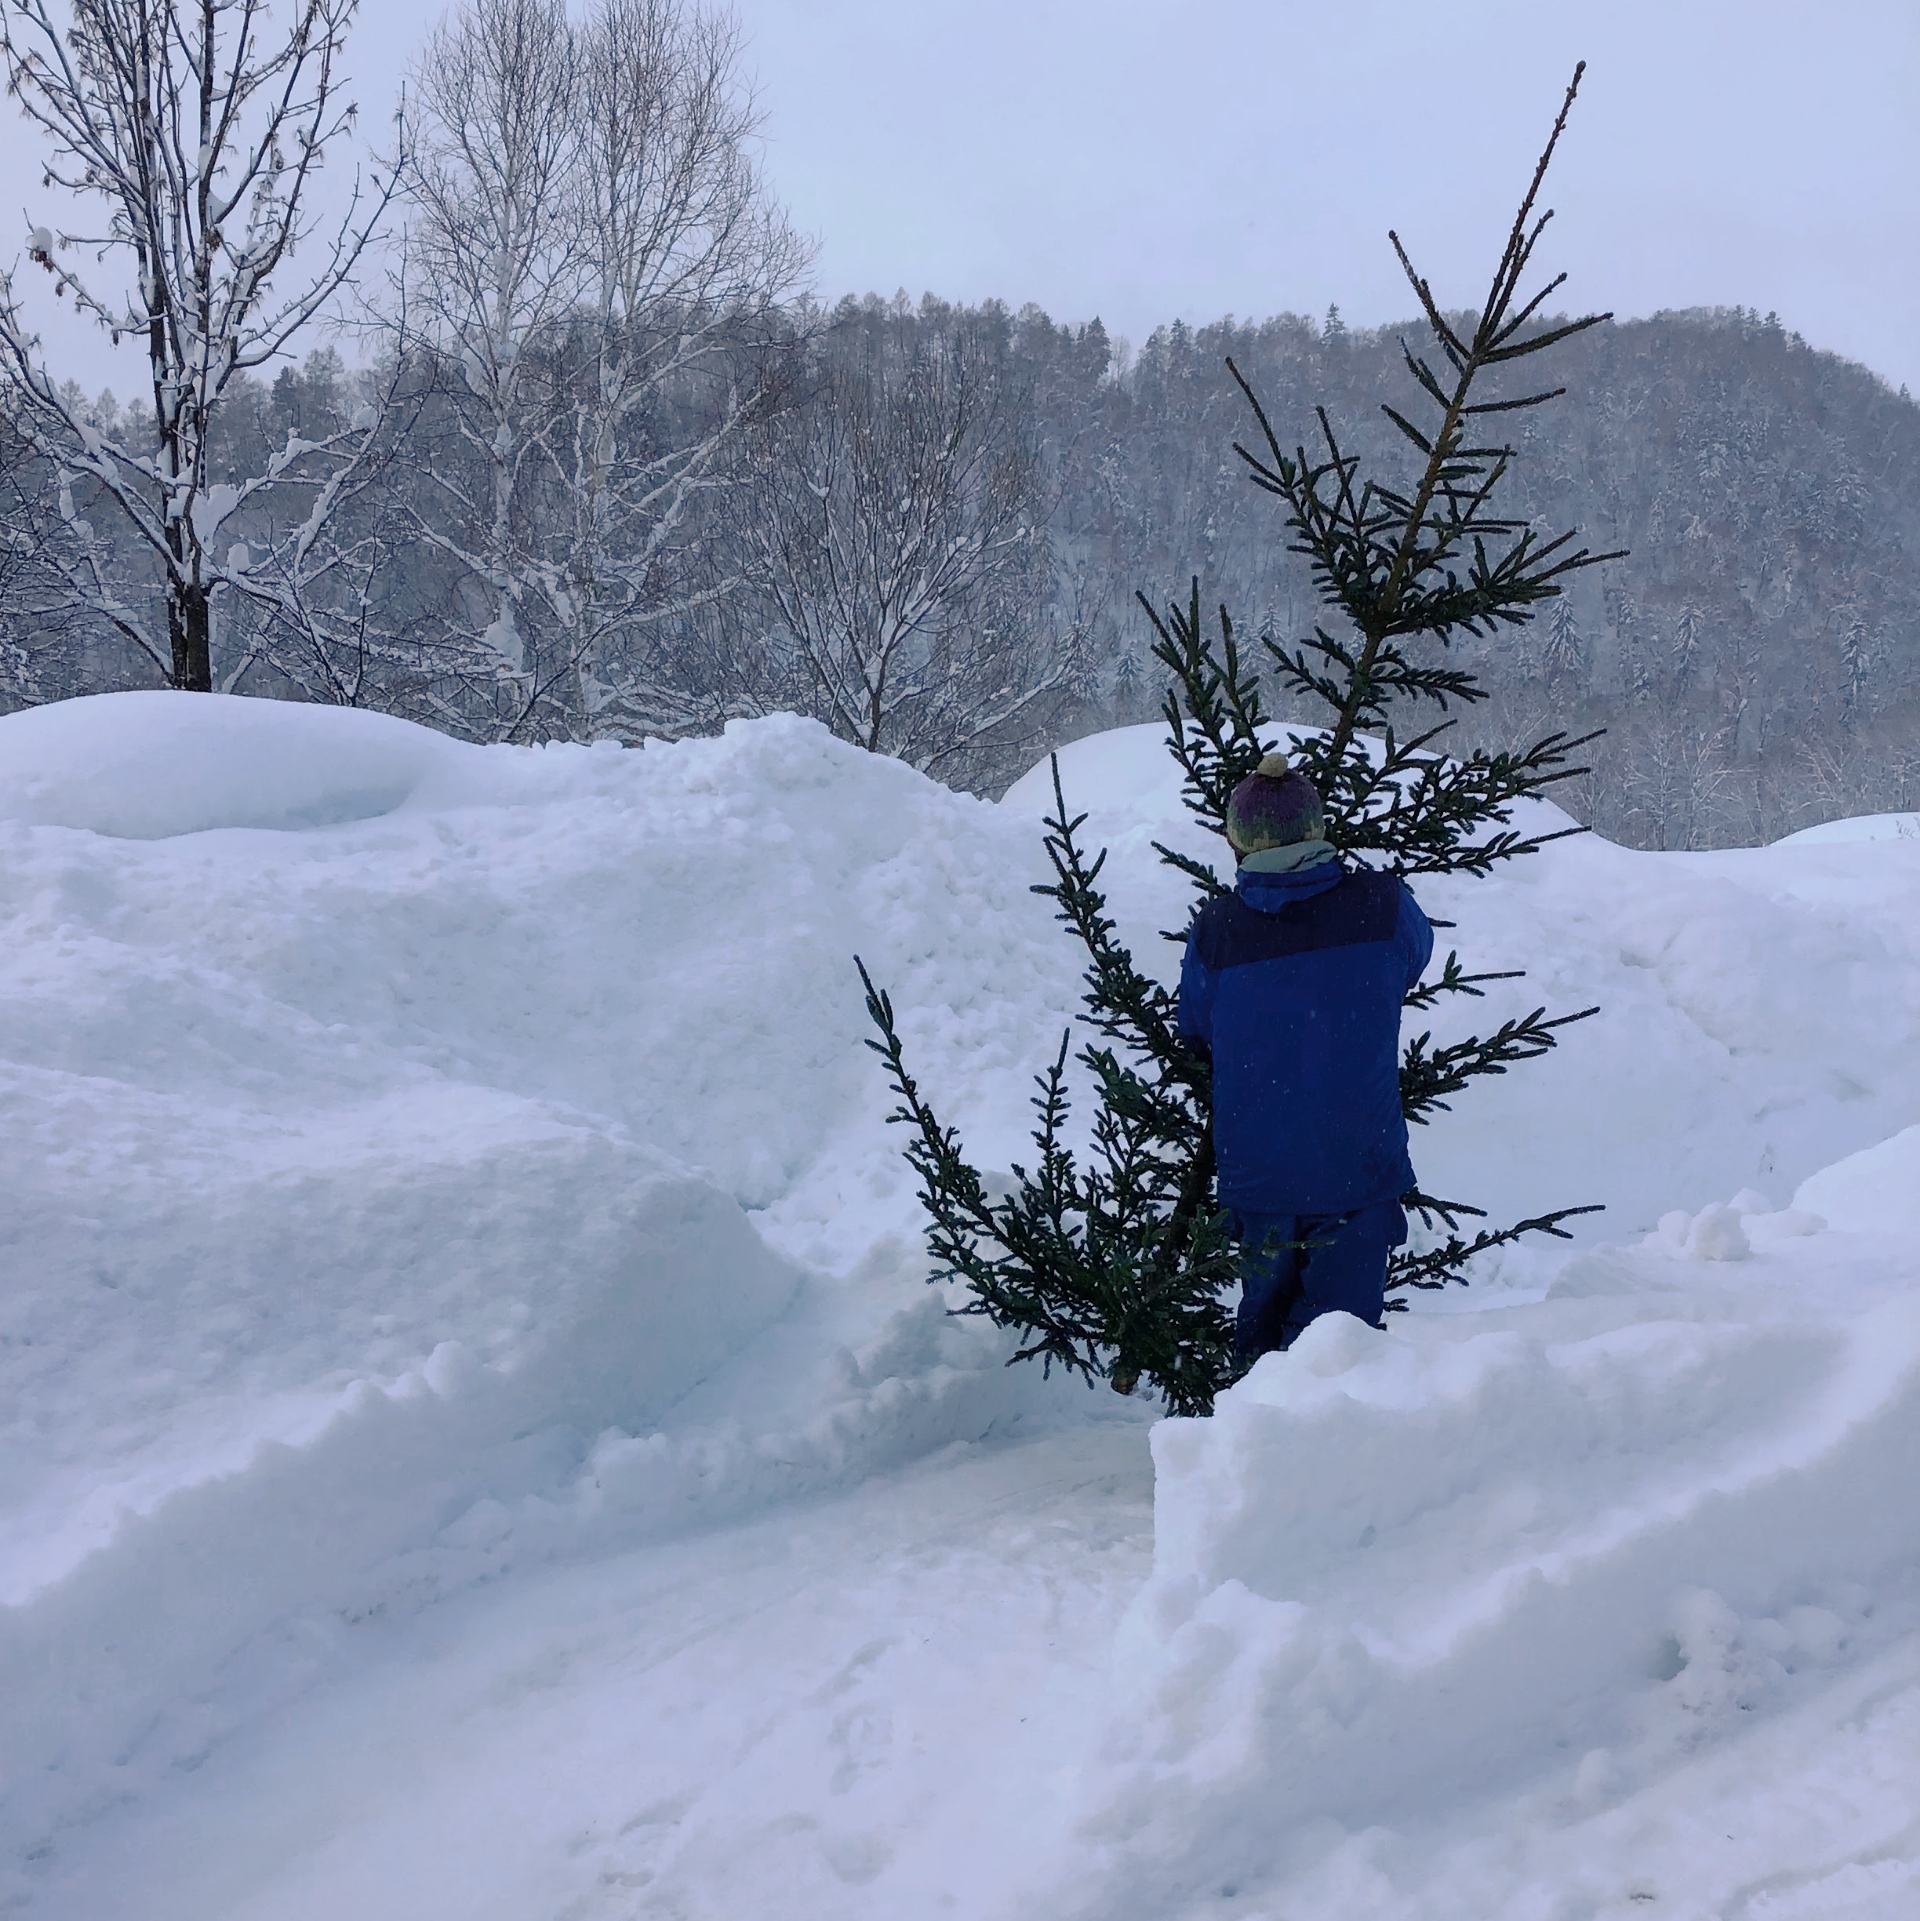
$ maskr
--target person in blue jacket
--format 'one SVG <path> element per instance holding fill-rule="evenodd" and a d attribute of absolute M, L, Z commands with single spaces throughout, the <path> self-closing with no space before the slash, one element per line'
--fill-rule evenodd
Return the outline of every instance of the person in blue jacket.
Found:
<path fill-rule="evenodd" d="M 1398 1085 L 1401 1002 L 1432 956 L 1433 934 L 1426 917 L 1398 876 L 1345 866 L 1324 836 L 1321 796 L 1280 754 L 1269 754 L 1230 796 L 1226 829 L 1239 861 L 1235 890 L 1201 906 L 1189 932 L 1179 988 L 1179 1026 L 1211 1059 L 1219 1201 L 1232 1214 L 1241 1248 L 1242 1293 L 1235 1349 L 1245 1363 L 1290 1344 L 1314 1318 L 1338 1309 L 1381 1326 L 1388 1251 L 1408 1238 L 1401 1198 L 1415 1185 Z"/>

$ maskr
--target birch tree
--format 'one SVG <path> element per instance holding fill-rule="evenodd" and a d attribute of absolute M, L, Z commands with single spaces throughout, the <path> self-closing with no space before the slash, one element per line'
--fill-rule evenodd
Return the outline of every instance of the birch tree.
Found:
<path fill-rule="evenodd" d="M 404 281 L 417 317 L 414 341 L 442 371 L 444 405 L 428 482 L 415 507 L 417 539 L 448 575 L 445 602 L 434 639 L 439 721 L 489 739 L 672 732 L 686 697 L 657 645 L 697 596 L 729 592 L 729 579 L 692 587 L 679 564 L 694 509 L 767 393 L 752 351 L 777 337 L 810 254 L 769 194 L 752 153 L 759 111 L 740 74 L 740 35 L 730 16 L 673 0 L 597 0 L 577 26 L 555 0 L 474 0 L 438 30 L 414 75 L 421 129 L 412 170 Z"/>
<path fill-rule="evenodd" d="M 116 634 L 174 688 L 214 688 L 213 612 L 222 594 L 253 594 L 298 617 L 246 544 L 222 539 L 221 525 L 303 459 L 351 454 L 378 423 L 366 414 L 325 445 L 292 441 L 249 478 L 216 480 L 207 459 L 213 418 L 236 380 L 282 356 L 348 285 L 393 189 L 390 172 L 357 180 L 344 216 L 321 233 L 310 211 L 323 160 L 350 139 L 357 109 L 341 96 L 340 60 L 358 0 L 297 0 L 279 16 L 262 0 L 74 0 L 57 15 L 47 0 L 0 0 L 0 47 L 9 91 L 49 143 L 42 188 L 63 194 L 74 227 L 51 217 L 28 233 L 27 258 L 53 277 L 55 298 L 142 358 L 152 406 L 131 415 L 138 431 L 101 432 L 70 389 L 56 385 L 12 275 L 0 277 L 0 369 L 21 435 L 54 472 L 59 509 L 72 539 L 55 556 L 67 604 Z M 282 286 L 290 257 L 306 241 L 318 244 L 318 266 Z M 144 576 L 116 563 L 116 546 L 129 544 L 145 563 Z"/>

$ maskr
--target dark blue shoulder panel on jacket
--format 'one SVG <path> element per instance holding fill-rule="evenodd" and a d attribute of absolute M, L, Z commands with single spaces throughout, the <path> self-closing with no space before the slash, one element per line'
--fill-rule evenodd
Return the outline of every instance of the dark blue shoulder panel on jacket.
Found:
<path fill-rule="evenodd" d="M 1351 945 L 1392 942 L 1396 932 L 1402 885 L 1394 874 L 1350 872 L 1340 884 L 1270 914 L 1251 907 L 1236 895 L 1218 895 L 1201 909 L 1194 929 L 1199 957 L 1213 971 Z"/>

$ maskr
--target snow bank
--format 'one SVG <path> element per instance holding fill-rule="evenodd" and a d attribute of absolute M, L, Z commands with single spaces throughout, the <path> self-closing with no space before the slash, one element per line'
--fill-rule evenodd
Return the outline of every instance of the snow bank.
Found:
<path fill-rule="evenodd" d="M 213 698 L 170 692 L 137 690 L 51 704 L 9 716 L 0 732 L 0 818 L 134 839 L 155 839 L 227 828 L 290 830 L 373 818 L 394 811 L 437 775 L 454 779 L 486 761 L 485 752 L 389 716 L 354 710 Z"/>
<path fill-rule="evenodd" d="M 1920 1257 L 1886 1221 L 1913 1207 L 1915 1140 L 1905 1136 L 1808 1182 L 1797 1199 L 1856 1200 L 1852 1224 L 1881 1223 L 1872 1267 L 1800 1216 L 1775 1233 L 1752 1211 L 1756 1250 L 1730 1271 L 1720 1253 L 1677 1254 L 1670 1236 L 1573 1260 L 1545 1303 L 1368 1328 L 1342 1315 L 1316 1323 L 1289 1354 L 1266 1357 L 1206 1421 L 1168 1420 L 1155 1429 L 1155 1569 L 1123 1627 L 1116 1663 L 1126 1691 L 1081 1813 L 1107 1869 L 1066 1911 L 1116 1917 L 1186 1914 L 1198 1888 L 1288 1891 L 1302 1914 L 1328 1912 L 1366 1832 L 1471 1828 L 1474 1807 L 1505 1800 L 1509 1828 L 1594 1818 L 1699 1753 L 1816 1697 L 1838 1665 L 1895 1645 L 1915 1628 L 1920 1528 L 1909 1493 L 1920 1455 Z M 1398 1867 L 1375 1846 L 1376 1898 L 1338 1912 L 1508 1915 L 1511 1880 L 1416 1872 L 1403 1839 Z M 1560 1890 L 1600 1900 L 1617 1870 L 1562 1832 Z"/>
<path fill-rule="evenodd" d="M 1148 1410 L 1001 1366 L 1006 1345 L 928 1290 L 911 1185 L 851 967 L 855 950 L 893 992 L 916 1075 L 988 1169 L 1024 1148 L 1031 1077 L 1079 1004 L 1074 946 L 1031 892 L 1043 770 L 991 807 L 777 718 L 646 749 L 470 749 L 398 721 L 262 702 L 120 695 L 0 719 L 0 1901 L 51 1917 L 126 1911 L 87 1892 L 86 1862 L 117 1836 L 127 1879 L 144 1887 L 143 1836 L 164 1833 L 178 1879 L 154 1912 L 482 1912 L 419 1858 L 483 1718 L 511 1796 L 572 1803 L 570 1716 L 600 1701 L 601 1662 L 649 1675 L 694 1645 L 683 1607 L 625 1598 L 649 1555 L 723 1521 L 762 1529 L 756 1585 L 736 1593 L 725 1536 L 704 1561 L 702 1648 L 671 1696 L 689 1746 L 712 1764 L 684 1831 L 679 1749 L 644 1717 L 592 1724 L 599 1753 L 646 1745 L 647 1807 L 596 1793 L 610 1826 L 585 1838 L 561 1815 L 461 1819 L 523 1913 L 602 1912 L 651 1876 L 688 1912 L 930 1913 L 1017 1811 L 1050 1911 L 1111 1916 L 1270 1912 L 1529 1921 L 1642 1911 L 1609 1862 L 1744 1828 L 1727 1813 L 1774 1794 L 1753 1857 L 1797 1874 L 1871 1853 L 1900 1823 L 1899 1767 L 1920 1724 L 1912 1477 L 1919 1467 L 1914 1194 L 1920 1191 L 1920 842 L 1839 836 L 1711 855 L 1639 855 L 1584 838 L 1481 882 L 1422 886 L 1474 967 L 1530 970 L 1466 1015 L 1601 1003 L 1555 1058 L 1476 1090 L 1415 1139 L 1429 1182 L 1502 1211 L 1598 1199 L 1609 1207 L 1570 1264 L 1560 1247 L 1494 1264 L 1480 1287 L 1422 1302 L 1385 1335 L 1323 1323 L 1208 1422 L 1156 1429 L 1155 1571 L 1127 1613 L 1113 1677 L 1059 1621 L 1107 1623 L 1136 1569 L 1139 1527 L 1127 1493 L 1085 1537 L 1115 1552 L 1081 1591 L 1032 1531 L 1135 1485 Z M 1074 744 L 1060 757 L 1089 846 L 1109 845 L 1112 901 L 1147 965 L 1178 954 L 1154 937 L 1189 901 L 1150 842 L 1205 852 L 1151 727 Z M 403 1645 L 431 1662 L 433 1624 L 458 1615 L 477 1638 L 443 1731 L 409 1725 L 357 1855 L 356 1829 L 330 1829 L 328 1887 L 354 1891 L 329 1908 L 291 1890 L 313 1838 L 307 1763 L 358 1782 Z M 883 1578 L 817 1552 L 790 1592 L 781 1529 L 802 1540 L 839 1498 L 836 1541 L 887 1505 L 873 1475 L 926 1461 L 926 1531 Z M 1035 1430 L 1073 1438 L 1016 1526 L 998 1481 L 978 1519 L 941 1520 L 943 1448 Z M 203 1898 L 188 1869 L 252 1761 L 278 1757 L 242 1850 L 292 1905 Z M 980 1697 L 1005 1723 L 968 1729 L 970 1801 L 925 1760 L 977 1696 L 917 1665 L 966 1612 L 969 1648 L 1019 1647 Z M 1775 1792 L 1797 1743 L 1841 1771 L 1863 1751 L 1882 1790 L 1840 1812 Z M 606 1574 L 610 1625 L 547 1631 L 587 1563 Z M 513 1675 L 495 1675 L 486 1624 L 512 1616 Z M 1030 1730 L 1033 1675 L 1073 1670 Z M 531 1696 L 551 1745 L 515 1758 Z"/>
<path fill-rule="evenodd" d="M 473 1327 L 446 1283 L 529 1306 L 520 1327 L 495 1330 L 496 1363 L 449 1338 L 397 1377 L 248 1401 L 236 1390 L 155 1431 L 150 1448 L 84 1464 L 74 1458 L 9 1523 L 0 1629 L 0 1694 L 8 1703 L 3 1753 L 18 1771 L 8 1815 L 32 1828 L 55 1826 L 75 1796 L 112 1777 L 183 1690 L 205 1692 L 234 1651 L 303 1614 L 355 1619 L 412 1607 L 494 1572 L 509 1557 L 510 1501 L 548 1503 L 575 1466 L 583 1437 L 658 1415 L 771 1321 L 793 1296 L 796 1274 L 758 1241 L 737 1206 L 703 1182 L 565 1157 L 507 1156 L 434 1180 L 416 1164 L 347 1198 L 311 1181 L 293 1204 L 307 1219 L 340 1229 L 315 1259 L 243 1214 L 169 1237 L 166 1264 L 119 1282 L 140 1312 L 86 1362 L 99 1376 L 123 1356 L 133 1379 L 165 1365 L 182 1345 L 280 1319 L 309 1320 L 316 1296 L 331 1314 L 359 1320 L 377 1303 L 417 1301 L 425 1279 L 450 1325 Z M 202 1711 L 166 1727 L 148 1761 L 181 1768 L 219 1731 L 220 1716 Z M 572 1199 L 585 1203 L 559 1239 L 572 1271 L 530 1277 L 523 1265 Z M 587 1172 L 614 1178 L 595 1196 L 580 1191 Z M 66 1652 L 90 1650 L 81 1686 Z M 95 1403 L 104 1416 L 118 1411 L 105 1381 Z"/>
<path fill-rule="evenodd" d="M 977 1328 L 943 1323 L 914 1266 L 911 1189 L 884 1128 L 851 953 L 897 984 L 922 1052 L 951 1054 L 953 1100 L 1009 1108 L 1072 980 L 1042 906 L 1027 893 L 1038 851 L 989 807 L 783 719 L 672 748 L 475 750 L 380 716 L 252 701 L 129 694 L 0 718 L 0 1161 L 10 1172 L 0 1231 L 0 1758 L 14 1783 L 6 1822 L 22 1846 L 212 1739 L 190 1702 L 298 1620 L 384 1618 L 513 1567 L 831 1486 L 1007 1418 L 1024 1391 Z M 83 1684 L 72 1647 L 110 1648 Z M 826 1157 L 824 1173 L 794 1205 L 796 1175 Z"/>
<path fill-rule="evenodd" d="M 639 1151 L 557 1124 L 479 1139 L 473 1125 L 455 1147 L 416 1109 L 412 1139 L 400 1124 L 348 1155 L 310 1138 L 311 1159 L 173 1199 L 108 1190 L 92 1202 L 68 1189 L 69 1215 L 44 1191 L 13 1217 L 7 1372 L 15 1421 L 8 1451 L 12 1501 L 0 1521 L 0 1603 L 19 1604 L 60 1579 L 182 1488 L 244 1476 L 270 1445 L 312 1449 L 377 1387 L 399 1398 L 485 1398 L 487 1433 L 635 1426 L 659 1415 L 787 1308 L 799 1275 L 764 1246 L 729 1197 Z M 404 1479 L 413 1466 L 395 1457 L 386 1473 Z"/>
<path fill-rule="evenodd" d="M 1583 835 L 1501 867 L 1486 879 L 1418 880 L 1414 890 L 1431 915 L 1457 924 L 1439 935 L 1473 971 L 1524 970 L 1526 977 L 1436 1011 L 1431 1025 L 1441 1039 L 1544 1005 L 1557 1012 L 1599 1005 L 1599 1018 L 1565 1031 L 1555 1054 L 1501 1079 L 1481 1082 L 1413 1137 L 1413 1160 L 1427 1190 L 1473 1201 L 1509 1218 L 1595 1200 L 1608 1210 L 1575 1225 L 1582 1241 L 1646 1233 L 1671 1208 L 1749 1187 L 1784 1192 L 1841 1154 L 1865 1147 L 1920 1119 L 1920 839 L 1848 839 L 1837 822 L 1768 848 L 1684 854 L 1643 853 Z M 1084 843 L 1114 849 L 1103 883 L 1134 956 L 1172 980 L 1179 950 L 1153 936 L 1185 922 L 1192 890 L 1152 854 L 1154 840 L 1211 862 L 1220 844 L 1186 814 L 1161 725 L 1145 725 L 1071 744 L 1058 757 L 1069 808 L 1087 813 Z M 1036 824 L 1053 809 L 1051 779 L 1043 763 L 1009 791 L 1002 805 Z M 1558 808 L 1536 801 L 1514 809 L 1515 825 L 1548 833 L 1574 824 Z M 1506 1264 L 1519 1276 L 1537 1271 L 1526 1256 Z"/>
<path fill-rule="evenodd" d="M 1895 840 L 1920 840 L 1920 813 L 1898 813 L 1854 817 L 1822 823 L 1784 837 L 1773 845 L 1782 847 L 1848 844 L 1860 842 Z"/>
<path fill-rule="evenodd" d="M 1835 1228 L 1904 1237 L 1920 1243 L 1920 1126 L 1915 1126 L 1884 1142 L 1849 1157 L 1809 1178 L 1795 1193 L 1794 1207 L 1823 1218 Z"/>

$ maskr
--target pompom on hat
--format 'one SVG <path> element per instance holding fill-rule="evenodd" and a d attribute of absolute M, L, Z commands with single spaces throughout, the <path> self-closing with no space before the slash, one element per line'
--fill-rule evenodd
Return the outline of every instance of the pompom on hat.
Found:
<path fill-rule="evenodd" d="M 1229 842 L 1242 854 L 1323 838 L 1322 797 L 1305 776 L 1293 770 L 1284 752 L 1266 754 L 1256 770 L 1235 786 L 1227 807 L 1226 829 Z"/>

